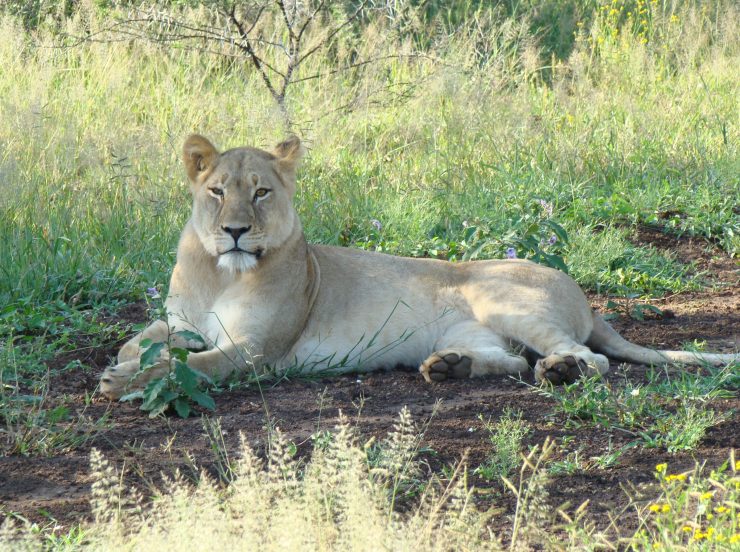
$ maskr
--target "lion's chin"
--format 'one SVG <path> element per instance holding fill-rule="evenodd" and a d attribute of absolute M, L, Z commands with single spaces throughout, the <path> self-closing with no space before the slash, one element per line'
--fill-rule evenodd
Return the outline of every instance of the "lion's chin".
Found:
<path fill-rule="evenodd" d="M 257 267 L 258 261 L 256 256 L 246 252 L 232 252 L 230 253 L 226 253 L 219 256 L 217 265 L 220 269 L 233 274 L 250 271 Z"/>

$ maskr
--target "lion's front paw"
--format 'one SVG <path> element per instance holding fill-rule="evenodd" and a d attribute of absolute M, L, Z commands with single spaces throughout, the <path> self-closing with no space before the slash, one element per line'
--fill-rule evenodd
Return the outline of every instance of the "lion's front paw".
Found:
<path fill-rule="evenodd" d="M 462 379 L 470 377 L 471 373 L 472 359 L 469 357 L 453 351 L 442 351 L 433 353 L 423 362 L 419 369 L 424 378 L 428 382 L 436 381 L 438 382 L 443 381 L 449 378 Z"/>
<path fill-rule="evenodd" d="M 548 381 L 554 385 L 566 384 L 570 384 L 574 382 L 582 376 L 588 373 L 588 366 L 586 362 L 574 355 L 568 354 L 552 354 L 537 361 L 535 368 L 535 379 L 539 382 Z"/>
<path fill-rule="evenodd" d="M 125 362 L 106 368 L 101 376 L 100 383 L 100 390 L 103 395 L 110 399 L 118 399 L 122 396 L 133 391 L 142 390 L 151 379 L 163 376 L 167 370 L 167 364 L 166 359 L 160 361 L 159 365 L 151 367 L 141 373 L 140 368 L 140 363 L 138 359 Z"/>
<path fill-rule="evenodd" d="M 100 390 L 103 395 L 110 399 L 118 399 L 127 392 L 133 389 L 132 377 L 139 371 L 139 360 L 131 360 L 106 368 L 101 376 L 100 383 Z"/>

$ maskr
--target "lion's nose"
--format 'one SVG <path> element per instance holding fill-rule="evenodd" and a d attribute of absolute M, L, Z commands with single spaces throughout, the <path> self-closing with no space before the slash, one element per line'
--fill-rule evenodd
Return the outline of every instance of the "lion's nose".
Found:
<path fill-rule="evenodd" d="M 222 229 L 225 232 L 231 235 L 236 243 L 237 243 L 239 239 L 242 235 L 247 233 L 251 228 L 251 224 L 250 226 L 235 228 L 223 226 Z"/>

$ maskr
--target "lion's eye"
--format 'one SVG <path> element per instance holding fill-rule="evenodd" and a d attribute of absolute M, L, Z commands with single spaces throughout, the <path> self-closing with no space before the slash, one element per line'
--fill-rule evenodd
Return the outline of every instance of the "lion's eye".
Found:
<path fill-rule="evenodd" d="M 265 197 L 270 191 L 270 190 L 263 188 L 259 188 L 261 189 L 257 189 L 255 193 L 255 197 Z"/>
<path fill-rule="evenodd" d="M 222 197 L 224 194 L 223 189 L 213 187 L 215 188 L 209 188 L 209 191 L 213 194 L 217 196 Z"/>

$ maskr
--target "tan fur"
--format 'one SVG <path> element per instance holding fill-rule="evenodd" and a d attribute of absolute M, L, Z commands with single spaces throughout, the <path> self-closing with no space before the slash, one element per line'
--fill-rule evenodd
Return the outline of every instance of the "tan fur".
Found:
<path fill-rule="evenodd" d="M 168 370 L 166 354 L 154 368 L 138 376 L 141 338 L 165 342 L 171 333 L 186 329 L 200 333 L 208 344 L 207 350 L 189 354 L 189 365 L 219 379 L 236 370 L 262 373 L 265 369 L 339 372 L 376 370 L 401 364 L 418 366 L 427 381 L 500 373 L 517 373 L 528 369 L 527 361 L 519 354 L 525 346 L 542 356 L 534 368 L 537 380 L 570 381 L 582 373 L 605 373 L 609 366 L 607 358 L 588 347 L 624 360 L 654 363 L 728 362 L 737 356 L 648 350 L 625 341 L 592 310 L 578 285 L 562 272 L 521 260 L 510 260 L 451 263 L 436 260 L 403 258 L 349 249 L 307 244 L 291 200 L 295 192 L 295 172 L 304 150 L 298 139 L 292 136 L 270 153 L 248 147 L 219 153 L 206 138 L 194 134 L 184 143 L 183 158 L 193 194 L 193 211 L 181 237 L 166 304 L 169 321 L 155 323 L 121 348 L 117 365 L 106 369 L 101 379 L 101 391 L 114 399 Z M 237 246 L 245 252 L 225 252 Z"/>

